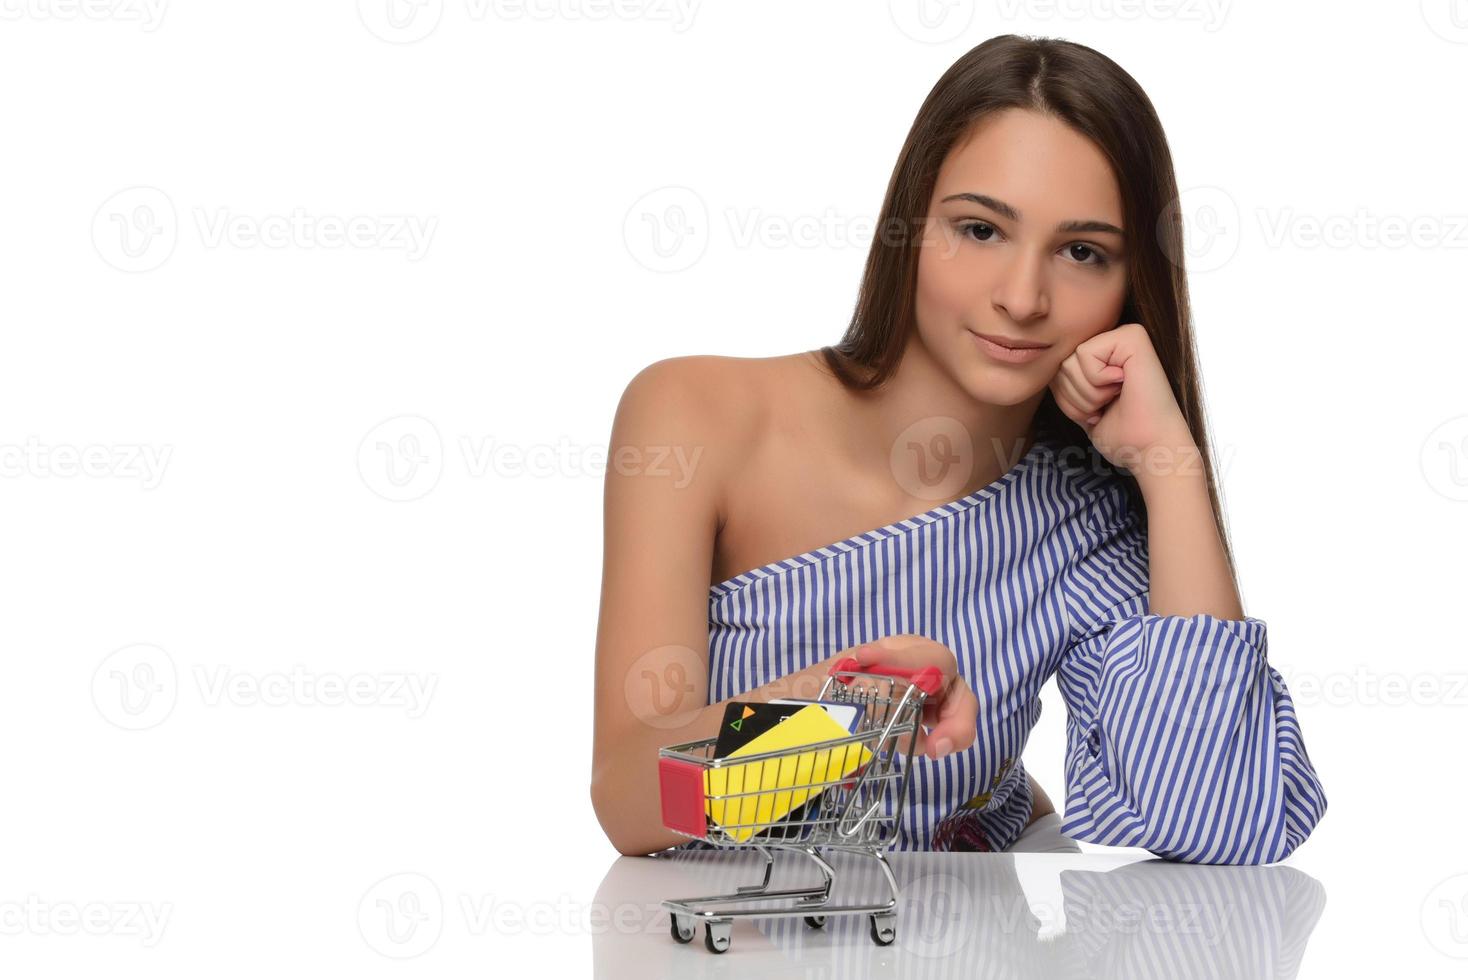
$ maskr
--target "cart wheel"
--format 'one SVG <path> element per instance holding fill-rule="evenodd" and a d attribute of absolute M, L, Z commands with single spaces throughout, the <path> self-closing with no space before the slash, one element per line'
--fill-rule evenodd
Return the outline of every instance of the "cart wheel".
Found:
<path fill-rule="evenodd" d="M 809 927 L 817 929 L 822 928 L 826 922 L 826 916 L 822 915 L 804 916 L 804 921 Z"/>
<path fill-rule="evenodd" d="M 672 938 L 679 943 L 688 943 L 693 939 L 696 930 L 691 921 L 686 921 L 686 917 L 675 914 L 670 914 L 670 930 Z"/>
<path fill-rule="evenodd" d="M 723 953 L 728 950 L 731 939 L 731 928 L 732 924 L 730 920 L 712 921 L 706 923 L 705 946 L 712 953 Z"/>
<path fill-rule="evenodd" d="M 883 914 L 875 913 L 870 916 L 870 930 L 872 941 L 881 946 L 891 945 L 895 939 L 895 915 L 889 913 Z"/>

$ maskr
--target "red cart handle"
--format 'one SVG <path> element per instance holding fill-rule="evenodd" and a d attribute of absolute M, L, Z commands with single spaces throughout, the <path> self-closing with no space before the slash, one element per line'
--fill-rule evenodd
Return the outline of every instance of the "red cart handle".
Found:
<path fill-rule="evenodd" d="M 938 667 L 926 666 L 918 669 L 906 668 L 878 663 L 864 666 L 854 657 L 845 657 L 831 666 L 829 675 L 834 676 L 842 672 L 855 672 L 885 675 L 908 679 L 909 683 L 923 691 L 929 697 L 936 695 L 943 688 L 943 673 Z M 836 678 L 843 683 L 850 683 L 848 678 Z"/>

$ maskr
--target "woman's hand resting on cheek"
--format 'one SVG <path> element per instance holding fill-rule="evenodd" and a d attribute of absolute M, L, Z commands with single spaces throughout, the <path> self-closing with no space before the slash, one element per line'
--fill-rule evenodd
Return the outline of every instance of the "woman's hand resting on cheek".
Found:
<path fill-rule="evenodd" d="M 1139 323 L 1126 323 L 1085 340 L 1063 363 L 1049 386 L 1057 405 L 1066 416 L 1081 425 L 1099 452 L 1112 464 L 1136 474 L 1145 454 L 1156 446 L 1168 452 L 1187 452 L 1195 444 L 1145 326 Z"/>
<path fill-rule="evenodd" d="M 956 658 L 953 652 L 942 644 L 914 633 L 889 636 L 844 652 L 855 657 L 863 668 L 879 664 L 885 666 L 916 670 L 929 666 L 937 667 L 943 673 L 943 684 L 938 694 L 927 699 L 913 752 L 934 759 L 969 748 L 975 741 L 979 705 L 975 695 L 958 672 Z M 907 752 L 906 739 L 899 739 L 899 751 Z M 924 726 L 931 729 L 924 735 Z"/>

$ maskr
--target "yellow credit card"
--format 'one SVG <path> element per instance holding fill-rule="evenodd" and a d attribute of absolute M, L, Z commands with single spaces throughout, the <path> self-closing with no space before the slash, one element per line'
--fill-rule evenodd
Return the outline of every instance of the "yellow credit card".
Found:
<path fill-rule="evenodd" d="M 873 755 L 862 743 L 852 743 L 834 748 L 787 754 L 760 762 L 715 767 L 704 771 L 709 818 L 741 843 L 827 788 L 818 784 L 840 780 L 865 764 Z M 818 704 L 810 704 L 728 755 L 728 759 L 790 749 L 849 736 L 850 732 Z"/>

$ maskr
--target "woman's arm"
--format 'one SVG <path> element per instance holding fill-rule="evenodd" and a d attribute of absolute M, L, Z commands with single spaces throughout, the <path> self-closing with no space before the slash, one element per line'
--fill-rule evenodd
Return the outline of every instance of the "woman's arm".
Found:
<path fill-rule="evenodd" d="M 590 791 L 596 816 L 611 842 L 622 854 L 648 854 L 689 840 L 663 828 L 657 763 L 659 747 L 716 736 L 727 701 L 708 704 L 708 595 L 714 544 L 720 525 L 721 489 L 745 449 L 740 443 L 749 424 L 725 407 L 739 402 L 719 395 L 717 371 L 702 357 L 684 357 L 657 362 L 640 372 L 625 389 L 613 422 L 605 486 L 603 571 L 596 651 L 592 779 Z M 737 696 L 741 701 L 766 701 L 781 697 L 814 698 L 839 654 Z"/>
<path fill-rule="evenodd" d="M 1308 836 L 1325 811 L 1327 800 L 1308 754 L 1290 693 L 1278 672 L 1268 664 L 1267 627 L 1261 619 L 1188 611 L 1172 614 L 1149 611 L 1149 558 L 1149 540 L 1162 541 L 1157 527 L 1145 525 L 1118 483 L 1103 487 L 1088 511 L 1094 516 L 1076 529 L 1074 562 L 1063 581 L 1070 631 L 1056 680 L 1068 708 L 1066 817 L 1061 831 L 1076 839 L 1100 844 L 1143 847 L 1166 859 L 1209 864 L 1259 864 L 1283 860 Z"/>
<path fill-rule="evenodd" d="M 1219 536 L 1200 455 L 1190 434 L 1182 431 L 1168 444 L 1165 458 L 1176 464 L 1162 467 L 1137 466 L 1135 476 L 1144 498 L 1148 521 L 1150 597 L 1149 611 L 1155 614 L 1189 616 L 1202 612 L 1228 621 L 1244 619 L 1241 601 Z"/>
<path fill-rule="evenodd" d="M 662 829 L 656 759 L 659 747 L 715 734 L 722 710 L 707 703 L 708 638 L 707 591 L 718 524 L 721 469 L 728 455 L 707 444 L 707 407 L 696 359 L 676 358 L 651 364 L 632 379 L 622 395 L 613 422 L 605 477 L 603 567 L 596 645 L 593 751 L 591 797 L 598 819 L 614 846 L 623 854 L 648 853 L 684 840 Z"/>

